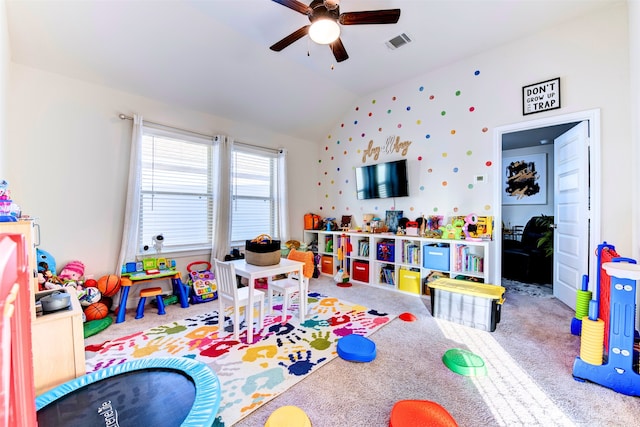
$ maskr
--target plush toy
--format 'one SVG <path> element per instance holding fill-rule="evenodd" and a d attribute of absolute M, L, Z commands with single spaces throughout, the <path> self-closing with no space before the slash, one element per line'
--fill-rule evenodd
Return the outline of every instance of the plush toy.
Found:
<path fill-rule="evenodd" d="M 47 271 L 50 271 L 52 275 L 56 276 L 56 264 L 55 260 L 51 254 L 44 250 L 40 249 L 36 249 L 36 262 L 38 269 L 38 271 L 43 273 Z"/>
<path fill-rule="evenodd" d="M 84 273 L 85 265 L 80 261 L 75 260 L 70 262 L 63 268 L 58 276 L 59 279 L 65 281 L 77 281 L 81 279 Z"/>

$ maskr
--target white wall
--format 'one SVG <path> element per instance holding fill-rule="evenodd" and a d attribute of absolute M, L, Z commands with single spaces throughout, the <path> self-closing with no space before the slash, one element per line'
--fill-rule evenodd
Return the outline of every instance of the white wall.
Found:
<path fill-rule="evenodd" d="M 321 193 L 318 209 L 333 216 L 352 213 L 358 220 L 362 213 L 381 213 L 394 207 L 412 219 L 422 214 L 463 215 L 473 212 L 479 215 L 494 215 L 501 206 L 493 206 L 492 191 L 500 174 L 500 166 L 491 164 L 494 127 L 597 108 L 601 110 L 602 158 L 592 160 L 601 162 L 603 179 L 601 235 L 622 254 L 631 254 L 632 200 L 627 189 L 634 178 L 632 153 L 629 95 L 630 88 L 627 13 L 626 2 L 617 5 L 543 31 L 533 36 L 514 41 L 365 97 L 349 109 L 342 122 L 334 125 L 319 152 Z M 413 172 L 410 177 L 411 197 L 362 202 L 356 201 L 353 166 L 363 163 L 362 156 L 370 140 L 376 146 L 383 146 L 388 136 L 399 136 L 401 141 L 411 141 L 406 157 Z M 561 79 L 562 109 L 522 116 L 522 87 L 556 77 Z M 380 156 L 379 162 L 402 157 L 400 152 Z M 474 175 L 487 175 L 487 184 L 476 184 Z M 377 162 L 369 157 L 364 163 Z"/>
<path fill-rule="evenodd" d="M 9 76 L 10 53 L 7 18 L 6 11 L 6 0 L 0 0 L 0 180 L 6 179 L 5 175 L 7 160 L 7 156 L 5 152 L 7 143 L 7 128 L 6 124 L 7 120 L 7 92 Z"/>
<path fill-rule="evenodd" d="M 316 178 L 310 171 L 316 168 L 315 160 L 307 154 L 315 150 L 315 144 L 209 115 L 177 108 L 149 99 L 12 63 L 11 98 L 9 117 L 9 135 L 12 142 L 7 148 L 9 161 L 7 177 L 10 181 L 14 198 L 22 206 L 23 212 L 39 219 L 42 248 L 51 253 L 60 267 L 76 258 L 86 264 L 86 273 L 97 277 L 114 271 L 122 234 L 131 128 L 131 121 L 118 119 L 118 114 L 140 114 L 148 120 L 210 135 L 227 134 L 242 142 L 269 147 L 286 147 L 289 153 L 288 167 L 292 178 L 289 183 L 291 238 L 302 239 L 303 215 L 315 202 Z M 188 259 L 178 263 L 183 272 Z M 178 222 L 181 218 L 179 205 L 175 217 Z M 208 255 L 196 259 L 209 259 Z"/>

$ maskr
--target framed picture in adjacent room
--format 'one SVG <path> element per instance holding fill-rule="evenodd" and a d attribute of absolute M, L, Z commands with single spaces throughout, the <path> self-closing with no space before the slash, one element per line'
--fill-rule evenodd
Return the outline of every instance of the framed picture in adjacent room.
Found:
<path fill-rule="evenodd" d="M 538 154 L 528 154 L 515 157 L 504 157 L 502 163 L 503 178 L 502 193 L 502 205 L 547 204 L 547 157 L 546 153 L 540 153 Z"/>

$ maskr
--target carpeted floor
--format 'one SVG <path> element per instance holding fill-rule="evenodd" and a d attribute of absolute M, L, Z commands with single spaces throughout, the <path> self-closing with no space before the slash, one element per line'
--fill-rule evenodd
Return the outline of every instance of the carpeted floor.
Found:
<path fill-rule="evenodd" d="M 393 317 L 405 312 L 414 313 L 416 322 L 406 322 L 396 319 L 371 335 L 377 346 L 377 358 L 370 363 L 358 364 L 337 358 L 326 364 L 237 423 L 238 427 L 262 427 L 271 413 L 280 406 L 295 405 L 305 410 L 315 427 L 388 427 L 390 410 L 397 401 L 407 399 L 422 399 L 434 401 L 445 407 L 462 427 L 491 426 L 565 426 L 595 427 L 637 425 L 640 414 L 640 398 L 623 395 L 598 384 L 575 381 L 572 375 L 573 362 L 580 353 L 580 337 L 570 334 L 570 324 L 575 312 L 553 297 L 533 296 L 522 290 L 509 290 L 501 311 L 501 318 L 495 332 L 487 332 L 435 319 L 430 314 L 430 299 L 358 284 L 348 288 L 340 288 L 328 277 L 311 280 L 310 290 L 365 306 L 382 309 Z M 140 321 L 130 320 L 110 327 L 99 334 L 86 340 L 87 345 L 126 335 L 126 328 L 140 330 L 167 323 L 210 310 L 205 303 L 185 310 L 175 305 L 168 307 L 166 316 L 157 316 L 151 311 Z M 442 362 L 442 355 L 450 348 L 464 348 L 480 355 L 488 366 L 488 376 L 480 378 L 461 376 L 449 370 Z"/>
<path fill-rule="evenodd" d="M 205 363 L 217 374 L 221 384 L 222 397 L 216 425 L 220 427 L 232 425 L 336 357 L 336 346 L 339 339 L 350 334 L 369 335 L 393 319 L 387 314 L 314 292 L 309 294 L 309 309 L 305 322 L 300 324 L 297 313 L 282 324 L 280 314 L 266 315 L 263 327 L 252 345 L 247 344 L 243 316 L 241 322 L 243 330 L 239 341 L 233 340 L 231 318 L 232 307 L 227 308 L 223 334 L 219 332 L 218 311 L 200 314 L 97 344 L 87 346 L 87 371 L 94 371 L 145 357 L 188 357 Z M 295 314 L 298 308 L 296 299 L 289 312 Z M 281 309 L 281 298 L 276 298 L 275 309 Z M 208 308 L 218 309 L 217 302 Z"/>

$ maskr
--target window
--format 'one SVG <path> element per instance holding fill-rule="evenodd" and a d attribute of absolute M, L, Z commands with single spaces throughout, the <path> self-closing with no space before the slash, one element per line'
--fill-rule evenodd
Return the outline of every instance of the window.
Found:
<path fill-rule="evenodd" d="M 153 236 L 162 234 L 164 238 L 164 250 L 173 250 L 210 249 L 212 244 L 212 209 L 213 203 L 212 180 L 212 142 L 205 139 L 199 140 L 152 129 L 145 128 L 142 144 L 141 201 L 139 240 L 139 247 L 143 253 L 145 246 L 153 246 Z"/>
<path fill-rule="evenodd" d="M 150 249 L 153 254 L 153 236 L 164 235 L 162 252 L 175 252 L 193 250 L 210 250 L 212 246 L 214 205 L 215 163 L 213 142 L 205 138 L 145 126 L 142 145 L 141 186 L 141 200 L 138 239 L 139 253 L 143 254 Z M 232 152 L 231 167 L 231 246 L 244 245 L 244 241 L 266 232 L 275 238 L 279 235 L 278 160 L 277 151 L 236 143 Z"/>
<path fill-rule="evenodd" d="M 235 144 L 232 157 L 232 208 L 231 220 L 232 226 L 231 235 L 232 245 L 242 245 L 247 240 L 253 239 L 258 235 L 266 233 L 275 238 L 281 234 L 278 228 L 279 207 L 278 200 L 278 159 L 276 150 L 268 150 L 251 147 L 240 144 Z"/>

